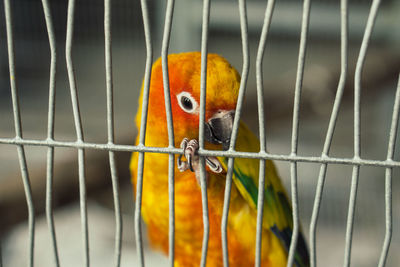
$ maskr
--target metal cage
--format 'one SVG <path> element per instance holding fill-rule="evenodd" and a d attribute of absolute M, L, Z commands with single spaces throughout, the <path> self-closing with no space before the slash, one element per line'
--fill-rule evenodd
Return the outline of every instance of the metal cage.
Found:
<path fill-rule="evenodd" d="M 4 0 L 4 7 L 7 35 L 9 73 L 15 129 L 15 138 L 0 138 L 0 144 L 15 146 L 18 152 L 20 168 L 27 201 L 29 218 L 28 266 L 34 266 L 35 214 L 34 205 L 25 154 L 25 146 L 41 146 L 47 148 L 46 197 L 46 216 L 52 240 L 54 266 L 60 266 L 52 207 L 52 187 L 54 160 L 54 149 L 58 147 L 74 148 L 78 154 L 80 203 L 84 266 L 89 266 L 88 220 L 85 181 L 85 150 L 90 149 L 107 151 L 109 155 L 115 212 L 115 266 L 121 266 L 122 226 L 118 180 L 115 155 L 115 151 L 135 152 L 139 153 L 138 178 L 134 216 L 134 220 L 139 266 L 145 266 L 141 225 L 141 203 L 144 153 L 169 153 L 169 199 L 170 203 L 169 226 L 169 265 L 174 266 L 174 155 L 182 153 L 182 149 L 175 148 L 168 80 L 167 60 L 174 9 L 174 0 L 167 0 L 161 52 L 164 80 L 169 142 L 169 146 L 162 148 L 144 146 L 146 127 L 141 127 L 139 146 L 116 144 L 114 136 L 113 82 L 111 48 L 111 0 L 104 0 L 104 23 L 108 142 L 104 143 L 85 142 L 72 54 L 74 24 L 75 0 L 68 0 L 67 26 L 65 52 L 76 134 L 76 141 L 72 142 L 55 140 L 54 135 L 56 57 L 57 51 L 52 15 L 48 0 L 42 1 L 51 52 L 47 139 L 27 139 L 23 137 L 17 86 L 17 80 L 14 51 L 12 11 L 9 0 Z M 239 96 L 230 147 L 228 151 L 212 151 L 204 149 L 204 125 L 199 123 L 199 156 L 225 156 L 229 158 L 228 166 L 233 166 L 234 159 L 238 157 L 255 158 L 260 160 L 261 170 L 267 159 L 290 163 L 291 183 L 291 194 L 294 224 L 293 235 L 289 253 L 288 266 L 292 266 L 299 230 L 299 217 L 297 175 L 297 163 L 302 162 L 320 164 L 320 168 L 309 232 L 310 238 L 309 242 L 311 266 L 316 266 L 316 230 L 327 169 L 329 164 L 350 165 L 353 169 L 348 210 L 344 261 L 343 266 L 350 266 L 356 199 L 360 168 L 364 166 L 377 166 L 385 169 L 385 206 L 386 232 L 378 266 L 384 266 L 391 242 L 393 220 L 392 215 L 392 169 L 400 167 L 400 162 L 395 160 L 394 156 L 400 106 L 400 78 L 396 91 L 386 160 L 377 160 L 361 158 L 361 147 L 360 143 L 361 129 L 360 123 L 361 77 L 368 48 L 381 0 L 373 0 L 363 35 L 355 72 L 354 87 L 354 154 L 352 158 L 333 157 L 329 155 L 330 149 L 348 72 L 348 31 L 349 25 L 348 0 L 340 0 L 341 71 L 334 102 L 321 156 L 306 156 L 298 154 L 299 112 L 310 18 L 311 0 L 304 0 L 301 23 L 301 34 L 299 48 L 294 101 L 291 147 L 290 154 L 275 154 L 267 152 L 264 113 L 263 58 L 276 0 L 267 0 L 257 54 L 256 64 L 259 134 L 261 147 L 259 153 L 241 152 L 235 151 L 235 143 L 249 72 L 248 16 L 245 0 L 239 0 L 240 25 L 243 54 L 243 64 Z M 141 0 L 141 5 L 147 54 L 145 70 L 142 121 L 146 125 L 150 75 L 153 58 L 153 43 L 150 31 L 150 20 L 147 0 Z M 201 56 L 202 54 L 201 84 L 200 121 L 204 121 L 205 115 L 206 76 L 210 10 L 210 0 L 204 0 L 202 6 Z M 202 171 L 201 184 L 204 228 L 202 256 L 200 266 L 206 266 L 209 231 L 208 219 L 207 192 L 205 182 L 204 157 L 201 161 Z M 223 217 L 221 226 L 224 264 L 228 266 L 227 233 L 226 229 L 233 169 L 229 169 L 226 180 L 225 199 Z M 258 205 L 256 255 L 256 266 L 260 266 L 262 209 L 263 205 Z M 259 188 L 264 188 L 264 173 L 260 172 Z M 258 204 L 264 202 L 264 192 L 259 190 Z"/>

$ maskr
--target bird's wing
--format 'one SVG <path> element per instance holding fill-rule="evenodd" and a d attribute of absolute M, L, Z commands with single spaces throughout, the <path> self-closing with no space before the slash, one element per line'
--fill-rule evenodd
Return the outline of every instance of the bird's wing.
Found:
<path fill-rule="evenodd" d="M 268 159 L 265 164 L 265 185 L 263 223 L 263 228 L 268 229 L 274 233 L 281 241 L 286 250 L 289 250 L 292 235 L 293 223 L 291 206 L 284 188 L 282 185 L 273 162 Z M 233 177 L 234 183 L 243 197 L 252 208 L 257 209 L 259 173 L 259 159 L 239 158 L 235 158 L 234 162 Z M 239 131 L 236 146 L 236 151 L 255 152 L 259 152 L 259 140 L 248 128 L 245 124 L 241 122 L 239 127 Z M 297 266 L 308 266 L 308 254 L 306 245 L 303 237 L 300 232 L 295 257 L 295 262 Z M 224 168 L 227 169 L 228 158 L 219 158 Z"/>

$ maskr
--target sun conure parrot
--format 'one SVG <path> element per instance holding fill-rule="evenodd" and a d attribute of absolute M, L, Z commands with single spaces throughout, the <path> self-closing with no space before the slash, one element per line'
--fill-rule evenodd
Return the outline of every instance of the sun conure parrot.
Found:
<path fill-rule="evenodd" d="M 198 51 L 168 55 L 169 78 L 175 142 L 175 147 L 182 147 L 187 160 L 183 161 L 176 155 L 175 178 L 175 266 L 199 266 L 201 258 L 203 230 L 202 204 L 198 173 L 198 156 L 196 156 L 199 122 L 200 80 L 201 55 Z M 255 256 L 256 224 L 259 169 L 259 159 L 235 158 L 234 163 L 234 170 L 227 230 L 229 258 L 230 266 L 254 266 Z M 240 75 L 222 56 L 208 53 L 205 128 L 206 149 L 224 149 L 229 145 L 240 82 Z M 262 240 L 262 266 L 286 266 L 293 225 L 290 204 L 272 161 L 266 161 L 265 195 Z M 168 187 L 168 154 L 146 153 L 144 163 L 142 210 L 142 216 L 148 227 L 149 238 L 152 245 L 168 254 L 168 218 L 169 214 Z M 210 230 L 207 262 L 207 266 L 222 266 L 221 221 L 223 206 L 227 167 L 227 158 L 207 157 L 206 162 L 209 217 Z M 168 139 L 161 60 L 159 59 L 153 65 L 151 75 L 147 127 L 145 145 L 153 147 L 168 147 Z M 241 121 L 235 149 L 239 151 L 259 152 L 259 140 Z M 300 232 L 295 258 L 295 266 L 308 266 L 309 257 L 304 239 Z M 133 153 L 130 166 L 135 193 L 136 191 L 138 153 Z M 143 86 L 136 118 L 137 128 L 141 128 L 141 121 Z"/>

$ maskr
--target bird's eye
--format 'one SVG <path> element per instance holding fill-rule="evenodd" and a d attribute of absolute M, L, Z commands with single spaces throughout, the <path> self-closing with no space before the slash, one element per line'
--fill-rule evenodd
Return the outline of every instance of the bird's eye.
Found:
<path fill-rule="evenodd" d="M 179 105 L 185 112 L 189 113 L 193 113 L 197 112 L 197 109 L 198 105 L 196 101 L 189 92 L 182 92 L 177 95 L 177 97 Z"/>
<path fill-rule="evenodd" d="M 181 103 L 185 109 L 190 110 L 192 110 L 193 106 L 192 102 L 191 101 L 188 97 L 184 96 L 182 96 L 181 101 Z"/>

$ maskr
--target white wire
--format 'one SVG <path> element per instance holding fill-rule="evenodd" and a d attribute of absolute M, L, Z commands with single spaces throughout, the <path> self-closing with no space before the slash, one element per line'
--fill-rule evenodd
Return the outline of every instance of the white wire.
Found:
<path fill-rule="evenodd" d="M 360 120 L 361 76 L 368 45 L 379 6 L 380 0 L 373 0 L 357 62 L 355 75 L 354 132 L 354 158 L 337 158 L 328 156 L 347 73 L 347 1 L 343 0 L 341 5 L 342 27 L 342 67 L 336 96 L 322 154 L 318 157 L 297 155 L 300 101 L 310 12 L 310 0 L 305 0 L 304 4 L 294 102 L 291 155 L 270 154 L 266 153 L 262 79 L 262 61 L 267 35 L 273 12 L 274 0 L 268 0 L 256 63 L 260 134 L 260 153 L 238 152 L 234 150 L 249 68 L 247 25 L 247 14 L 245 0 L 239 0 L 243 54 L 243 70 L 230 147 L 228 151 L 210 151 L 204 149 L 204 125 L 206 88 L 208 28 L 210 12 L 210 0 L 205 0 L 203 9 L 201 90 L 199 136 L 200 150 L 201 181 L 204 227 L 201 266 L 206 266 L 209 234 L 207 191 L 205 180 L 204 156 L 220 156 L 229 157 L 223 216 L 221 228 L 224 266 L 229 266 L 227 227 L 233 162 L 235 157 L 253 158 L 260 159 L 256 254 L 256 267 L 261 265 L 261 232 L 264 191 L 264 166 L 267 159 L 287 161 L 291 162 L 291 181 L 294 227 L 287 265 L 292 266 L 299 230 L 297 188 L 297 162 L 312 162 L 321 164 L 310 230 L 311 250 L 311 267 L 316 265 L 315 233 L 327 164 L 348 164 L 353 166 L 346 235 L 344 266 L 350 266 L 352 234 L 360 166 L 374 166 L 386 168 L 385 180 L 386 232 L 380 259 L 379 266 L 385 265 L 392 234 L 392 169 L 400 166 L 400 162 L 393 160 L 395 142 L 399 112 L 400 94 L 400 76 L 395 99 L 392 122 L 389 139 L 387 160 L 375 160 L 361 159 L 360 130 Z M 111 0 L 105 0 L 105 35 L 108 143 L 102 144 L 85 142 L 83 132 L 72 58 L 72 47 L 75 1 L 69 0 L 67 22 L 66 57 L 77 142 L 54 141 L 55 76 L 56 72 L 56 49 L 54 31 L 48 1 L 42 0 L 48 34 L 51 53 L 49 88 L 48 134 L 46 140 L 23 139 L 15 75 L 14 52 L 12 32 L 12 16 L 9 0 L 4 0 L 13 110 L 16 138 L 0 138 L 0 144 L 8 144 L 17 146 L 22 177 L 28 206 L 29 226 L 28 266 L 33 266 L 34 252 L 34 231 L 35 217 L 24 146 L 44 146 L 48 148 L 47 163 L 46 215 L 52 240 L 55 265 L 59 267 L 59 261 L 52 209 L 52 185 L 54 161 L 54 148 L 59 147 L 69 147 L 78 149 L 80 197 L 82 233 L 85 266 L 90 266 L 85 179 L 85 149 L 95 149 L 109 151 L 111 177 L 112 178 L 116 225 L 115 242 L 115 266 L 120 266 L 122 231 L 122 223 L 119 199 L 118 178 L 115 163 L 115 151 L 124 151 L 139 152 L 138 173 L 135 216 L 136 239 L 140 266 L 144 266 L 143 245 L 140 223 L 140 217 L 143 174 L 143 161 L 144 153 L 169 153 L 169 199 L 170 203 L 169 238 L 170 267 L 174 265 L 174 236 L 175 232 L 174 203 L 174 154 L 181 154 L 183 150 L 174 148 L 174 138 L 171 105 L 169 97 L 168 62 L 167 58 L 174 6 L 174 0 L 169 0 L 167 7 L 162 52 L 162 60 L 169 142 L 168 148 L 144 147 L 147 119 L 148 95 L 152 58 L 152 42 L 150 36 L 150 26 L 146 0 L 141 0 L 147 52 L 142 111 L 142 122 L 138 146 L 120 145 L 114 144 L 113 95 L 111 49 Z"/>
<path fill-rule="evenodd" d="M 202 29 L 201 50 L 201 63 L 200 86 L 200 103 L 199 126 L 199 155 L 201 155 L 201 151 L 205 150 L 204 149 L 204 126 L 205 118 L 206 96 L 207 72 L 208 39 L 209 22 L 210 12 L 210 0 L 204 0 L 203 3 Z M 203 215 L 203 235 L 202 250 L 200 266 L 205 267 L 206 265 L 208 247 L 209 235 L 209 225 L 208 206 L 207 189 L 205 167 L 205 161 L 204 157 L 200 157 L 199 167 L 200 169 L 200 182 L 202 203 Z"/>
<path fill-rule="evenodd" d="M 294 98 L 293 117 L 291 147 L 291 155 L 297 155 L 298 143 L 299 119 L 300 105 L 300 101 L 302 89 L 302 85 L 304 70 L 306 52 L 308 31 L 309 25 L 311 4 L 310 0 L 304 0 L 303 4 L 303 8 L 300 40 L 298 60 Z M 299 233 L 299 221 L 298 200 L 297 177 L 297 162 L 293 161 L 290 165 L 291 181 L 292 210 L 293 224 L 292 234 L 288 257 L 287 267 L 293 266 L 294 258 L 296 250 Z"/>
<path fill-rule="evenodd" d="M 348 57 L 347 53 L 348 47 L 348 4 L 347 0 L 341 0 L 341 71 L 335 99 L 332 110 L 324 145 L 321 157 L 326 157 L 329 153 L 338 116 L 347 76 L 347 69 Z M 312 214 L 309 233 L 310 237 L 310 263 L 311 267 L 316 267 L 316 231 L 323 190 L 327 169 L 327 164 L 323 163 L 320 168 Z"/>
<path fill-rule="evenodd" d="M 169 82 L 168 61 L 168 51 L 169 47 L 172 23 L 173 18 L 174 4 L 175 0 L 168 0 L 167 5 L 165 19 L 163 39 L 162 41 L 161 56 L 163 78 L 164 94 L 166 115 L 168 132 L 169 148 L 174 148 L 174 131 L 172 113 L 171 109 L 170 86 Z M 174 179 L 174 167 L 175 165 L 174 156 L 171 152 L 169 155 L 168 176 L 169 204 L 169 262 L 171 267 L 175 266 L 174 265 L 175 243 L 174 237 L 175 233 L 175 209 L 174 188 L 175 184 Z"/>
<path fill-rule="evenodd" d="M 7 44 L 9 64 L 10 82 L 14 121 L 15 133 L 16 135 L 15 140 L 23 140 L 22 130 L 18 92 L 17 88 L 15 68 L 14 43 L 13 37 L 12 14 L 11 8 L 9 0 L 4 0 L 4 8 L 6 24 L 7 40 Z M 33 267 L 34 261 L 35 220 L 35 213 L 32 195 L 31 185 L 30 185 L 28 169 L 26 161 L 25 150 L 23 145 L 17 145 L 17 149 L 21 173 L 28 209 L 28 230 L 29 234 L 28 243 L 28 254 L 27 266 Z"/>
<path fill-rule="evenodd" d="M 47 0 L 42 0 L 43 10 L 44 12 L 49 41 L 51 57 L 50 69 L 49 90 L 48 122 L 47 140 L 54 140 L 54 128 L 55 106 L 55 102 L 56 68 L 57 62 L 56 41 L 50 8 L 49 4 Z M 54 258 L 54 263 L 57 267 L 60 265 L 57 245 L 55 227 L 54 223 L 52 203 L 53 197 L 53 187 L 54 165 L 54 147 L 48 147 L 47 151 L 46 186 L 46 216 L 50 234 L 52 241 L 53 250 Z"/>
<path fill-rule="evenodd" d="M 276 154 L 265 152 L 222 151 L 214 150 L 207 150 L 205 149 L 198 152 L 199 156 L 228 157 L 242 158 L 265 159 L 290 162 L 294 161 L 308 163 L 321 163 L 345 165 L 372 166 L 381 167 L 391 167 L 395 168 L 400 167 L 400 161 L 390 160 L 379 160 L 333 157 L 329 156 L 325 157 L 317 156 L 309 156 Z M 160 153 L 172 153 L 177 155 L 182 154 L 182 149 L 175 148 L 127 145 L 115 144 L 112 145 L 108 144 L 85 142 L 77 142 L 40 140 L 15 138 L 0 138 L 0 144 L 32 146 L 68 147 L 78 149 L 82 148 L 109 151 L 137 152 Z"/>
<path fill-rule="evenodd" d="M 380 0 L 373 0 L 367 22 L 356 66 L 354 82 L 354 158 L 358 160 L 361 156 L 361 146 L 360 142 L 361 134 L 361 110 L 360 106 L 361 102 L 361 76 L 364 65 L 366 54 L 376 17 L 380 2 Z M 354 166 L 353 169 L 351 182 L 350 195 L 347 220 L 346 231 L 345 247 L 344 262 L 343 266 L 347 267 L 350 266 L 351 255 L 352 237 L 353 233 L 354 219 L 356 200 L 359 176 L 360 166 Z"/>
<path fill-rule="evenodd" d="M 386 168 L 385 173 L 385 216 L 386 226 L 385 237 L 378 266 L 381 267 L 385 266 L 386 261 L 391 241 L 393 228 L 392 207 L 392 176 L 393 168 Z M 393 110 L 391 126 L 389 134 L 388 150 L 387 157 L 388 160 L 392 160 L 394 156 L 395 147 L 398 128 L 399 117 L 400 109 L 400 75 L 399 75 Z"/>
<path fill-rule="evenodd" d="M 257 95 L 258 106 L 259 128 L 260 148 L 260 152 L 265 152 L 266 150 L 265 121 L 264 112 L 264 99 L 263 76 L 263 69 L 262 65 L 268 33 L 272 18 L 274 8 L 275 4 L 275 0 L 269 0 L 265 12 L 264 21 L 259 43 L 256 62 Z M 258 193 L 257 210 L 257 218 L 256 241 L 255 266 L 257 267 L 261 266 L 262 240 L 263 211 L 264 206 L 265 184 L 265 160 L 260 160 Z"/>
<path fill-rule="evenodd" d="M 69 0 L 68 5 L 67 21 L 66 44 L 66 63 L 70 86 L 71 99 L 76 133 L 77 135 L 77 143 L 84 143 L 84 138 L 78 97 L 72 56 L 72 48 L 73 38 L 74 22 L 75 0 Z M 89 267 L 90 265 L 88 227 L 87 204 L 85 177 L 85 153 L 83 148 L 78 148 L 78 163 L 79 185 L 80 204 L 81 220 L 84 266 Z"/>
<path fill-rule="evenodd" d="M 144 147 L 146 134 L 149 96 L 149 90 L 151 75 L 151 67 L 153 55 L 153 51 L 150 30 L 150 22 L 148 13 L 147 0 L 141 0 L 141 4 L 143 20 L 147 54 L 146 57 L 145 76 L 144 77 L 142 106 L 141 121 L 139 136 L 139 147 Z M 137 179 L 136 188 L 135 211 L 134 218 L 136 246 L 139 259 L 139 265 L 144 266 L 143 244 L 142 240 L 141 225 L 141 213 L 142 191 L 143 179 L 144 157 L 144 150 L 139 152 L 138 162 Z"/>
<path fill-rule="evenodd" d="M 107 121 L 108 143 L 113 145 L 114 141 L 114 116 L 113 93 L 112 61 L 112 49 L 111 42 L 112 44 L 111 23 L 111 0 L 104 0 L 104 23 L 105 45 L 105 63 L 107 98 Z M 122 235 L 122 218 L 120 205 L 120 201 L 118 179 L 118 175 L 116 166 L 115 151 L 109 151 L 109 158 L 110 170 L 112 185 L 115 214 L 115 266 L 119 267 L 121 259 Z"/>

